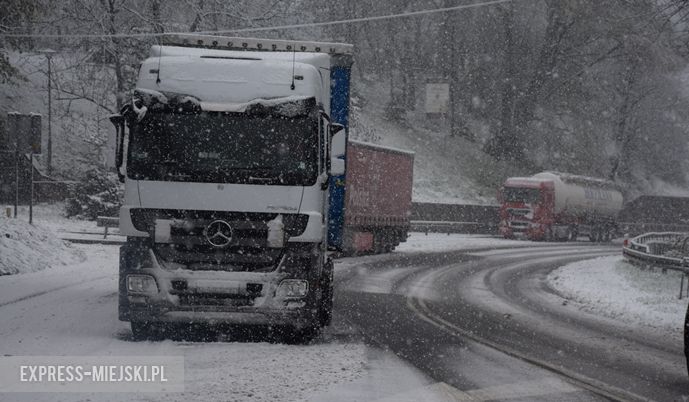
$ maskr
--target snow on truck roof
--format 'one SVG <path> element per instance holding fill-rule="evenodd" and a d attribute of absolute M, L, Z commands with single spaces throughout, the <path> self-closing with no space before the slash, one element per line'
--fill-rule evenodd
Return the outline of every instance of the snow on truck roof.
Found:
<path fill-rule="evenodd" d="M 543 183 L 552 182 L 552 179 L 531 177 L 510 177 L 505 180 L 504 186 L 509 187 L 524 187 L 537 188 Z"/>
<path fill-rule="evenodd" d="M 327 55 L 314 55 L 308 60 L 293 62 L 289 60 L 254 58 L 236 57 L 235 52 L 223 51 L 224 55 L 218 56 L 207 53 L 215 51 L 169 47 L 155 46 L 151 50 L 152 55 L 141 64 L 136 89 L 193 96 L 213 110 L 233 110 L 242 109 L 242 105 L 259 100 L 284 99 L 295 97 L 307 98 L 314 97 L 328 107 L 329 100 L 323 90 L 329 80 L 329 73 L 325 79 L 319 70 L 325 66 L 330 66 Z"/>
<path fill-rule="evenodd" d="M 324 53 L 332 55 L 347 55 L 351 56 L 353 53 L 353 45 L 340 43 L 300 41 L 280 40 L 234 37 L 204 35 L 184 34 L 173 34 L 163 36 L 161 42 L 164 45 L 206 48 L 222 50 L 237 50 L 244 51 L 248 50 L 259 51 L 289 52 L 294 53 L 303 52 Z"/>

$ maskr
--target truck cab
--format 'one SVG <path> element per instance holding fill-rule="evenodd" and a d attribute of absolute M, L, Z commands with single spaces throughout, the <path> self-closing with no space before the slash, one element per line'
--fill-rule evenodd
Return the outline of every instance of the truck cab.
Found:
<path fill-rule="evenodd" d="M 334 71 L 351 68 L 351 46 L 326 43 L 300 43 L 186 35 L 167 36 L 163 45 L 152 47 L 150 57 L 142 63 L 132 99 L 112 121 L 117 129 L 117 170 L 125 186 L 125 200 L 120 212 L 120 231 L 128 238 L 120 253 L 119 319 L 131 322 L 134 337 L 146 337 L 157 328 L 173 323 L 228 324 L 251 324 L 283 327 L 308 339 L 330 322 L 332 303 L 332 263 L 327 254 L 330 181 L 344 172 L 345 126 L 332 120 L 333 107 L 342 108 L 343 99 L 348 102 L 348 82 L 332 83 Z M 340 85 L 346 85 L 346 97 L 342 97 Z M 340 94 L 333 102 L 333 91 Z"/>
<path fill-rule="evenodd" d="M 502 236 L 510 238 L 515 237 L 525 237 L 531 239 L 542 239 L 545 235 L 545 228 L 552 220 L 553 187 L 552 183 L 544 180 L 529 178 L 508 178 L 498 196 L 501 206 L 499 231 Z"/>

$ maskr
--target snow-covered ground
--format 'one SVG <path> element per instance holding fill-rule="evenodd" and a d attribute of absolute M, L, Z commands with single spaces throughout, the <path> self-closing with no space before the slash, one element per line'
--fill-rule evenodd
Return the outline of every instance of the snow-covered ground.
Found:
<path fill-rule="evenodd" d="M 80 232 L 102 232 L 103 228 L 98 228 L 95 221 L 90 221 L 74 218 L 69 218 L 65 217 L 65 206 L 64 202 L 56 202 L 52 203 L 40 203 L 33 206 L 33 215 L 34 223 L 41 226 L 49 229 L 55 233 Z M 29 206 L 23 205 L 18 207 L 18 219 L 28 222 L 29 216 Z"/>
<path fill-rule="evenodd" d="M 84 259 L 83 254 L 68 243 L 58 238 L 51 228 L 38 223 L 31 225 L 25 220 L 9 218 L 0 215 L 0 275 L 4 275 L 38 271 L 51 266 L 73 264 Z"/>
<path fill-rule="evenodd" d="M 92 355 L 133 356 L 172 355 L 185 357 L 185 392 L 181 394 L 166 394 L 126 395 L 126 400 L 167 401 L 202 400 L 243 401 L 293 400 L 374 400 L 406 390 L 422 388 L 430 384 L 430 380 L 408 365 L 390 354 L 372 349 L 358 341 L 347 341 L 352 331 L 346 323 L 338 322 L 313 344 L 305 346 L 274 344 L 266 342 L 232 342 L 231 336 L 221 334 L 217 342 L 186 342 L 169 340 L 160 342 L 131 342 L 127 324 L 117 320 L 116 308 L 118 248 L 113 246 L 89 245 L 75 247 L 88 257 L 85 261 L 68 266 L 59 265 L 43 271 L 0 278 L 0 354 L 17 356 L 26 355 Z M 64 400 L 121 400 L 124 394 L 92 394 L 76 395 L 64 394 Z M 32 401 L 53 400 L 55 396 L 48 394 L 12 394 L 10 399 Z M 0 401 L 8 396 L 0 393 Z"/>
<path fill-rule="evenodd" d="M 660 270 L 643 270 L 626 262 L 622 256 L 609 256 L 572 263 L 551 272 L 547 278 L 548 284 L 562 296 L 571 300 L 572 304 L 587 312 L 612 319 L 621 324 L 637 328 L 646 328 L 679 337 L 683 330 L 684 317 L 687 307 L 687 299 L 679 300 L 680 280 L 682 274 L 672 271 L 663 274 Z"/>

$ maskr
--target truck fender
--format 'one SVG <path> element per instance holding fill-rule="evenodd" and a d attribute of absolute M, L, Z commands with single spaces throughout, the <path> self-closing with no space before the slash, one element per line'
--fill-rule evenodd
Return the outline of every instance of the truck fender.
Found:
<path fill-rule="evenodd" d="M 130 310 L 127 291 L 126 276 L 135 270 L 141 263 L 147 259 L 149 250 L 142 242 L 128 242 L 120 247 L 118 285 L 118 316 L 120 321 L 130 321 Z"/>

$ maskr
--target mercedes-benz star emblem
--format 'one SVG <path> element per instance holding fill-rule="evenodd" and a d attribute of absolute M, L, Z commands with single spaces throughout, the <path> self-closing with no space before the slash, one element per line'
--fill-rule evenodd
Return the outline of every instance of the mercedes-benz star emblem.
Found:
<path fill-rule="evenodd" d="M 231 243 L 233 235 L 232 229 L 229 223 L 222 220 L 215 220 L 208 225 L 204 230 L 204 234 L 208 242 L 213 246 L 218 248 L 222 248 L 226 247 Z"/>

